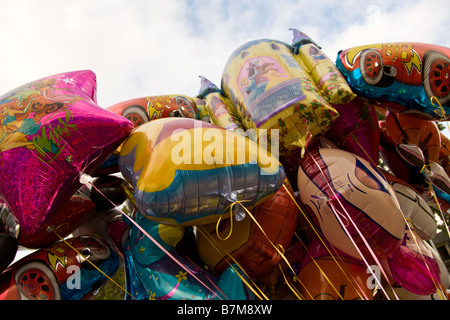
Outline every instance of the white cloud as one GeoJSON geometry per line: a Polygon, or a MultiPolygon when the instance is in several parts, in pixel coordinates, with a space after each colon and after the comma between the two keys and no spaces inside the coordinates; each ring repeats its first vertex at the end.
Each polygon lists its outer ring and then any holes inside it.
{"type": "Polygon", "coordinates": [[[98,76],[98,102],[103,107],[140,96],[178,93],[192,96],[197,94],[200,84],[199,75],[204,75],[219,86],[222,72],[228,58],[235,49],[246,41],[261,38],[271,38],[290,43],[293,34],[287,29],[292,27],[300,29],[311,36],[321,46],[331,59],[335,59],[338,50],[361,44],[394,41],[419,41],[450,46],[448,38],[449,23],[447,19],[448,5],[445,0],[419,1],[380,1],[364,2],[353,0],[344,1],[302,0],[256,1],[242,0],[238,1],[178,0],[151,1],[125,0],[96,1],[20,0],[10,1],[0,0],[0,39],[2,46],[0,53],[0,92],[5,92],[27,82],[56,73],[81,69],[92,69],[98,76]]]}

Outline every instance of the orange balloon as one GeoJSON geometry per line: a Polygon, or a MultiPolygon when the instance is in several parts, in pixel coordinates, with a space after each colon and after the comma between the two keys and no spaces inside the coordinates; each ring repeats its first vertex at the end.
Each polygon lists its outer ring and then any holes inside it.
{"type": "MultiPolygon", "coordinates": [[[[305,259],[298,275],[301,284],[301,292],[305,299],[310,300],[373,300],[373,294],[368,285],[370,273],[366,273],[366,268],[359,261],[341,253],[337,256],[331,255],[319,240],[315,239],[311,243],[308,249],[310,254],[309,258],[305,259]]],[[[327,245],[330,250],[331,246],[327,245]]]]}
{"type": "MultiPolygon", "coordinates": [[[[197,247],[200,257],[208,266],[213,273],[222,273],[228,266],[228,262],[234,263],[225,253],[229,253],[243,268],[249,275],[258,276],[272,271],[281,258],[271,243],[277,246],[281,245],[285,250],[289,247],[295,230],[297,226],[298,209],[283,186],[272,198],[253,208],[252,215],[259,225],[248,215],[241,221],[233,221],[233,226],[230,237],[225,239],[230,231],[230,218],[220,222],[219,234],[221,238],[216,235],[216,223],[201,226],[208,233],[208,237],[212,239],[221,252],[216,250],[201,232],[197,232],[197,247]]],[[[292,189],[289,185],[288,190],[293,194],[292,189]]]]}
{"type": "Polygon", "coordinates": [[[388,112],[386,116],[385,125],[385,130],[382,130],[383,137],[393,146],[396,146],[400,144],[410,144],[417,145],[422,151],[426,159],[436,162],[438,161],[441,148],[441,137],[439,129],[434,121],[427,120],[416,117],[394,112],[388,112]]]}

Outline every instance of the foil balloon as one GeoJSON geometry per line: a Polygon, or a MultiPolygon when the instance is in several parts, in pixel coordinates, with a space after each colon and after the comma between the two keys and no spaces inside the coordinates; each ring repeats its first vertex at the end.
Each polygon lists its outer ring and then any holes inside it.
{"type": "Polygon", "coordinates": [[[396,43],[381,43],[355,47],[340,51],[337,58],[336,65],[345,77],[351,88],[357,95],[381,101],[383,106],[397,112],[403,112],[429,119],[441,120],[448,119],[450,115],[450,84],[449,80],[450,70],[450,48],[422,43],[398,42],[396,43]]]}
{"type": "Polygon", "coordinates": [[[272,137],[272,133],[276,132],[276,137],[279,137],[279,154],[287,154],[299,148],[304,148],[311,136],[322,135],[339,115],[320,93],[307,71],[303,70],[295,58],[292,47],[280,41],[265,39],[261,39],[245,43],[233,52],[226,64],[222,77],[222,92],[231,102],[234,107],[239,118],[246,129],[252,129],[272,137]]]}
{"type": "MultiPolygon", "coordinates": [[[[208,266],[208,270],[216,274],[221,274],[234,261],[229,256],[233,257],[246,272],[250,276],[259,276],[271,272],[281,259],[277,249],[279,248],[288,249],[297,225],[298,210],[295,203],[283,186],[274,196],[263,203],[253,208],[252,213],[253,218],[247,214],[244,219],[230,224],[230,218],[221,223],[216,232],[216,224],[206,225],[197,227],[196,239],[197,249],[200,257],[208,266]]],[[[293,195],[292,188],[286,183],[289,192],[293,195]]]]}
{"type": "Polygon", "coordinates": [[[124,178],[134,187],[133,198],[139,210],[143,215],[160,223],[176,225],[196,225],[213,222],[229,211],[229,206],[236,201],[242,201],[245,206],[251,207],[260,203],[277,192],[284,182],[285,176],[283,168],[276,158],[253,142],[240,135],[217,126],[199,120],[179,118],[168,118],[151,121],[135,129],[123,145],[119,159],[119,166],[124,178]]]}
{"type": "Polygon", "coordinates": [[[210,122],[226,129],[245,136],[245,128],[242,124],[229,100],[221,94],[220,89],[204,77],[201,77],[201,88],[198,97],[203,99],[205,104],[206,110],[208,111],[210,122]]]}
{"type": "Polygon", "coordinates": [[[289,29],[293,31],[293,36],[292,45],[295,49],[294,52],[297,60],[304,70],[306,70],[323,95],[330,104],[340,104],[347,103],[356,97],[348,85],[344,77],[335,65],[314,41],[302,32],[296,29],[289,29]]]}
{"type": "Polygon", "coordinates": [[[133,122],[135,127],[152,120],[169,117],[183,117],[196,119],[198,118],[196,105],[193,99],[187,96],[181,95],[161,95],[159,96],[150,96],[139,98],[129,100],[115,104],[107,108],[108,110],[121,115],[133,122]]]}
{"type": "Polygon", "coordinates": [[[13,235],[0,233],[0,273],[4,271],[14,260],[18,249],[18,245],[17,240],[13,235]]]}
{"type": "Polygon", "coordinates": [[[161,225],[146,218],[137,212],[135,219],[139,226],[149,234],[153,239],[148,238],[136,225],[131,226],[125,249],[125,259],[127,282],[127,290],[133,297],[127,295],[126,299],[177,300],[214,300],[220,299],[247,300],[251,295],[234,268],[230,267],[218,277],[211,275],[190,261],[188,257],[184,257],[177,251],[176,246],[183,237],[185,227],[161,225]],[[167,251],[165,252],[155,244],[153,240],[157,242],[167,251]]]}
{"type": "Polygon", "coordinates": [[[409,220],[414,225],[414,229],[421,239],[425,240],[429,240],[433,239],[437,231],[437,223],[434,217],[434,212],[422,196],[411,186],[402,180],[392,175],[387,172],[383,171],[383,174],[391,184],[396,194],[405,218],[409,220]]]}
{"type": "Polygon", "coordinates": [[[372,292],[367,285],[369,278],[369,274],[366,267],[358,260],[341,252],[339,253],[332,249],[330,245],[325,246],[319,239],[313,239],[308,247],[308,253],[302,262],[298,276],[301,284],[301,291],[305,299],[312,300],[373,300],[372,292]]]}
{"type": "Polygon", "coordinates": [[[383,136],[389,143],[397,148],[397,151],[401,157],[410,162],[417,161],[419,166],[423,166],[424,162],[420,160],[411,159],[412,155],[410,150],[403,145],[411,145],[419,147],[426,161],[438,162],[441,148],[441,136],[438,128],[436,122],[404,114],[392,112],[387,112],[385,120],[385,125],[383,129],[383,136]]]}
{"type": "Polygon", "coordinates": [[[432,252],[423,244],[423,240],[418,237],[414,232],[408,229],[405,233],[405,237],[401,245],[392,257],[387,259],[387,263],[389,271],[393,278],[400,286],[409,291],[419,295],[430,295],[437,292],[440,288],[440,271],[439,266],[433,256],[432,252]]]}
{"type": "Polygon", "coordinates": [[[392,188],[379,171],[365,160],[351,153],[339,149],[329,148],[315,148],[309,151],[302,160],[298,173],[298,183],[300,197],[308,212],[327,240],[339,250],[357,259],[361,259],[361,254],[365,257],[370,257],[374,254],[379,258],[392,256],[400,245],[403,237],[405,224],[400,205],[392,188]]]}
{"type": "Polygon", "coordinates": [[[0,300],[84,300],[92,298],[106,283],[107,277],[112,277],[119,268],[119,257],[109,246],[104,239],[94,236],[82,236],[67,239],[66,242],[60,241],[31,253],[13,264],[0,275],[0,300]],[[92,263],[91,265],[86,259],[92,263]]]}
{"type": "Polygon", "coordinates": [[[0,97],[0,197],[7,205],[16,217],[21,227],[28,232],[33,232],[39,229],[51,215],[55,213],[74,193],[81,185],[79,178],[81,171],[89,174],[106,159],[126,139],[132,128],[132,123],[125,118],[100,108],[96,103],[96,77],[92,71],[75,71],[51,76],[24,85],[5,94],[0,97]]]}
{"type": "Polygon", "coordinates": [[[385,153],[389,164],[390,162],[397,163],[396,155],[401,159],[404,164],[402,169],[402,166],[393,165],[391,169],[394,173],[401,172],[397,175],[406,181],[414,184],[420,184],[425,185],[426,180],[434,186],[446,193],[450,193],[450,178],[443,167],[439,163],[439,159],[441,151],[441,136],[438,128],[434,121],[427,120],[392,112],[388,112],[381,131],[383,148],[387,149],[385,153]]]}
{"type": "Polygon", "coordinates": [[[338,105],[333,105],[340,115],[335,121],[325,135],[330,140],[335,143],[338,148],[356,154],[370,163],[375,166],[378,164],[379,152],[380,131],[376,112],[374,106],[365,99],[358,97],[350,102],[338,105]]]}
{"type": "Polygon", "coordinates": [[[21,230],[18,240],[19,245],[27,248],[36,249],[50,245],[60,239],[55,233],[48,231],[55,228],[60,236],[65,237],[69,235],[83,223],[90,215],[94,208],[94,202],[85,194],[79,190],[66,201],[59,210],[56,211],[44,224],[44,225],[34,232],[28,232],[25,230],[21,230]]]}

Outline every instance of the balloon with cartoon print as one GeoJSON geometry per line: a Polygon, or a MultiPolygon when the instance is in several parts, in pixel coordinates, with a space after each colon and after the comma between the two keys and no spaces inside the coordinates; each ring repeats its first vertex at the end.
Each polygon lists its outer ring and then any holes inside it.
{"type": "Polygon", "coordinates": [[[120,262],[119,257],[115,251],[111,249],[107,241],[101,237],[84,235],[84,236],[67,238],[66,241],[59,241],[35,251],[16,261],[0,275],[0,300],[87,300],[92,298],[118,270],[120,262]],[[87,259],[80,259],[81,252],[87,259]]]}
{"type": "Polygon", "coordinates": [[[372,257],[372,252],[379,257],[391,257],[400,245],[403,237],[405,222],[395,192],[379,171],[368,162],[355,154],[334,148],[327,148],[311,147],[301,162],[298,172],[298,181],[300,198],[311,218],[327,240],[336,248],[357,259],[361,259],[361,254],[367,257],[372,257]]]}
{"type": "Polygon", "coordinates": [[[388,162],[399,162],[395,157],[399,157],[404,166],[392,165],[391,170],[397,175],[407,182],[422,185],[426,185],[426,180],[438,189],[446,193],[450,193],[450,178],[444,168],[440,165],[439,160],[442,148],[441,135],[435,122],[433,121],[399,113],[391,112],[387,112],[385,120],[383,121],[381,130],[383,147],[386,152],[384,152],[388,162]]]}
{"type": "Polygon", "coordinates": [[[448,120],[450,116],[450,48],[438,45],[414,42],[397,42],[393,43],[381,43],[359,46],[339,51],[335,64],[345,77],[353,91],[359,96],[379,100],[382,106],[397,112],[403,112],[432,120],[448,120]]]}
{"type": "Polygon", "coordinates": [[[132,130],[132,123],[126,119],[99,107],[96,102],[96,76],[92,71],[86,70],[59,74],[31,82],[0,96],[0,199],[6,203],[16,217],[21,227],[29,232],[38,230],[52,214],[63,205],[81,185],[79,181],[80,172],[90,173],[108,157],[126,138],[132,130]]]}
{"type": "Polygon", "coordinates": [[[237,273],[238,267],[234,265],[234,269],[229,267],[219,276],[213,276],[193,263],[191,258],[185,257],[179,253],[176,246],[182,239],[185,233],[185,227],[162,225],[143,217],[138,211],[135,220],[139,227],[132,225],[125,245],[124,255],[127,291],[134,297],[127,295],[126,300],[212,300],[223,299],[246,300],[252,297],[245,285],[237,273]],[[153,238],[151,240],[140,228],[153,238]],[[166,252],[161,249],[155,242],[159,244],[166,252]]]}
{"type": "MultiPolygon", "coordinates": [[[[254,129],[258,134],[263,133],[272,138],[272,132],[278,132],[274,137],[279,138],[279,155],[286,155],[306,146],[311,135],[321,135],[326,132],[338,115],[325,96],[323,91],[319,89],[315,81],[320,81],[325,73],[330,74],[328,68],[321,69],[318,75],[314,74],[315,65],[320,65],[332,63],[328,58],[316,51],[301,51],[302,46],[314,45],[310,38],[306,41],[294,47],[280,41],[268,39],[262,39],[250,41],[242,45],[234,51],[227,61],[222,77],[222,94],[229,99],[236,115],[247,130],[254,129]],[[300,48],[302,55],[295,55],[296,48],[300,48]]],[[[354,95],[341,76],[341,83],[348,88],[342,91],[340,103],[348,102],[353,99],[354,95]]]]}
{"type": "Polygon", "coordinates": [[[434,238],[437,232],[437,223],[433,211],[426,200],[422,197],[416,189],[401,179],[383,170],[382,171],[383,174],[392,186],[395,191],[403,213],[406,219],[410,220],[413,224],[415,230],[421,239],[426,240],[430,240],[434,238]]]}

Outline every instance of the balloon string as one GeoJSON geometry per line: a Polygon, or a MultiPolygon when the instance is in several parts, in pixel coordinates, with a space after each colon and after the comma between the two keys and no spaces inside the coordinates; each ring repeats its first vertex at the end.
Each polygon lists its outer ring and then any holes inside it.
{"type": "Polygon", "coordinates": [[[448,235],[450,236],[450,231],[447,223],[443,212],[442,211],[440,204],[438,200],[435,192],[432,185],[431,180],[430,182],[428,175],[426,181],[428,184],[429,192],[430,192],[438,208],[441,215],[442,220],[445,227],[448,235]]]}
{"type": "MultiPolygon", "coordinates": [[[[197,226],[196,228],[217,252],[223,256],[226,255],[242,270],[247,277],[252,282],[253,286],[251,285],[237,272],[237,273],[241,278],[242,280],[253,293],[261,300],[266,299],[264,300],[269,300],[269,299],[262,291],[251,279],[249,276],[234,257],[227,252],[220,249],[219,248],[217,244],[203,228],[202,226],[197,226]],[[259,293],[252,287],[256,287],[258,289],[259,293]]],[[[227,260],[227,263],[235,270],[231,263],[227,260]]]]}
{"type": "Polygon", "coordinates": [[[51,231],[55,233],[60,240],[61,240],[73,250],[80,256],[84,259],[96,269],[103,275],[111,281],[123,291],[134,299],[136,300],[136,298],[132,295],[125,289],[119,284],[105,273],[92,262],[86,257],[81,253],[67,241],[60,235],[57,232],[55,228],[49,227],[48,227],[47,231],[51,231]]]}
{"type": "MultiPolygon", "coordinates": [[[[338,203],[359,235],[361,239],[367,248],[370,254],[374,259],[376,263],[385,277],[389,285],[391,284],[379,260],[374,252],[359,229],[351,218],[349,213],[346,210],[344,206],[341,202],[339,198],[327,181],[326,180],[326,184],[333,194],[333,199],[336,199],[338,203]]],[[[358,247],[356,243],[351,235],[345,225],[340,218],[341,215],[335,207],[331,200],[329,203],[332,210],[339,222],[343,227],[345,233],[352,243],[366,265],[384,293],[389,300],[388,295],[379,281],[379,280],[373,273],[373,271],[366,259],[358,247]]],[[[308,149],[308,152],[310,156],[318,168],[323,177],[327,178],[326,177],[322,169],[308,149]]],[[[398,301],[399,299],[394,290],[392,290],[398,301]]]]}
{"type": "MultiPolygon", "coordinates": [[[[293,274],[294,276],[293,280],[294,282],[298,281],[305,289],[310,296],[309,290],[308,292],[307,287],[303,285],[290,264],[285,255],[284,249],[281,245],[277,246],[273,243],[254,216],[253,216],[251,212],[240,203],[239,203],[257,226],[265,237],[276,251],[278,254],[284,261],[293,274]]],[[[301,299],[294,290],[293,292],[297,297],[301,299]]],[[[288,283],[288,286],[292,289],[288,283]]]]}
{"type": "MultiPolygon", "coordinates": [[[[206,278],[213,287],[224,296],[226,300],[229,300],[225,293],[208,277],[206,277],[206,278]]],[[[184,258],[189,262],[193,264],[193,265],[197,265],[196,264],[190,257],[186,256],[184,258]]]]}
{"type": "Polygon", "coordinates": [[[168,251],[157,241],[144,229],[136,222],[130,217],[112,201],[107,197],[90,181],[93,179],[86,174],[82,173],[80,179],[81,182],[86,181],[97,191],[114,206],[114,208],[121,212],[123,217],[125,217],[145,235],[160,249],[176,263],[181,267],[202,285],[213,293],[213,296],[218,296],[222,300],[216,293],[205,284],[194,274],[168,251]]]}
{"type": "Polygon", "coordinates": [[[424,257],[427,256],[423,253],[422,246],[418,244],[420,239],[417,235],[416,230],[415,232],[415,227],[412,222],[410,218],[405,218],[407,222],[407,226],[411,234],[422,260],[427,269],[433,283],[438,293],[441,300],[443,300],[443,296],[442,298],[440,291],[439,293],[439,285],[440,284],[436,283],[434,275],[435,275],[430,269],[429,265],[424,257]]]}
{"type": "Polygon", "coordinates": [[[367,157],[374,166],[376,167],[377,165],[373,160],[368,154],[364,147],[362,146],[354,134],[355,133],[352,133],[350,134],[352,138],[357,144],[367,157]]]}
{"type": "Polygon", "coordinates": [[[246,212],[260,230],[265,237],[276,251],[283,260],[284,260],[288,267],[294,275],[294,280],[296,280],[300,281],[297,276],[291,265],[287,259],[284,253],[280,250],[278,246],[275,245],[267,235],[266,233],[261,226],[248,209],[241,204],[241,201],[236,201],[235,203],[239,204],[246,212]]]}
{"type": "MultiPolygon", "coordinates": [[[[351,235],[346,227],[343,227],[344,230],[347,236],[351,241],[353,245],[371,273],[377,283],[386,296],[389,301],[389,297],[381,284],[379,279],[374,273],[368,262],[351,235]]],[[[385,271],[377,257],[358,228],[352,220],[350,220],[367,248],[370,254],[374,258],[375,262],[380,269],[388,283],[392,287],[388,277],[385,272],[385,271]]],[[[334,205],[335,204],[330,203],[333,213],[337,210],[334,205]]],[[[340,223],[342,224],[342,222],[337,214],[335,214],[340,223]]],[[[398,301],[399,299],[393,289],[392,290],[398,301]]]]}
{"type": "MultiPolygon", "coordinates": [[[[363,151],[368,158],[369,158],[374,165],[376,165],[373,161],[368,155],[366,151],[360,144],[352,132],[351,135],[353,139],[363,151]]],[[[416,243],[416,245],[419,249],[419,253],[423,256],[421,248],[418,243],[416,238],[414,235],[414,240],[416,243]]],[[[427,263],[423,257],[423,262],[424,262],[427,268],[431,275],[431,272],[427,263]]],[[[403,211],[401,211],[403,217],[405,221],[406,222],[410,221],[410,219],[405,217],[403,213],[403,211]]],[[[421,172],[422,172],[427,168],[426,164],[424,164],[420,171],[421,172]]],[[[444,114],[446,113],[445,112],[439,102],[440,101],[437,101],[443,113],[444,114]]],[[[407,222],[406,224],[411,232],[413,232],[410,226],[407,222]]],[[[435,282],[433,277],[432,276],[432,280],[438,290],[437,284],[435,282]]],[[[433,101],[432,101],[434,97],[433,96],[430,100],[433,104],[433,101]]],[[[428,181],[428,178],[427,181],[430,186],[431,186],[431,182],[428,181]]],[[[442,297],[440,293],[438,289],[439,295],[442,300],[442,297]]],[[[414,228],[414,225],[411,226],[414,228]]],[[[448,123],[447,121],[447,125],[448,127],[448,123]]]]}
{"type": "MultiPolygon", "coordinates": [[[[280,264],[279,266],[278,266],[281,273],[286,284],[289,288],[299,300],[303,300],[301,296],[301,293],[292,285],[290,283],[285,274],[280,264]]],[[[294,281],[299,281],[299,282],[304,288],[306,292],[312,297],[308,290],[307,290],[306,286],[303,285],[298,278],[295,278],[294,281]]]]}
{"type": "MultiPolygon", "coordinates": [[[[294,197],[284,184],[283,186],[293,201],[296,205],[300,212],[308,223],[318,239],[319,239],[324,247],[333,259],[338,267],[342,272],[344,274],[346,274],[342,267],[338,262],[328,246],[329,245],[325,242],[320,234],[317,229],[311,221],[309,217],[307,215],[302,209],[294,197]]],[[[295,234],[299,240],[300,240],[299,236],[295,233],[295,234]]],[[[336,252],[337,256],[340,256],[337,254],[336,252]]]]}

